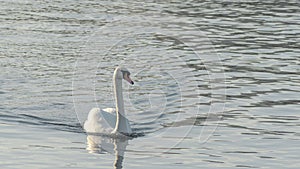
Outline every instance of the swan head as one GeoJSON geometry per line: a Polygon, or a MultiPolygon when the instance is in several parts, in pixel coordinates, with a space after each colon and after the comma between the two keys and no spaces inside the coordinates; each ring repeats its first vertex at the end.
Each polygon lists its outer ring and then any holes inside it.
{"type": "Polygon", "coordinates": [[[116,79],[120,79],[120,80],[124,79],[125,80],[131,84],[133,85],[135,83],[131,80],[130,75],[130,74],[129,70],[123,67],[120,67],[120,66],[116,68],[114,74],[116,79]]]}

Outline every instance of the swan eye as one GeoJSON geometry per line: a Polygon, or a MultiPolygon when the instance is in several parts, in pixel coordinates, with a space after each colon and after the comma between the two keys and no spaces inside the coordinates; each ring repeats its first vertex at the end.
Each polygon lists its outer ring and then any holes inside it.
{"type": "Polygon", "coordinates": [[[123,78],[127,76],[130,76],[130,72],[128,71],[122,71],[121,69],[122,75],[123,73],[123,78]]]}

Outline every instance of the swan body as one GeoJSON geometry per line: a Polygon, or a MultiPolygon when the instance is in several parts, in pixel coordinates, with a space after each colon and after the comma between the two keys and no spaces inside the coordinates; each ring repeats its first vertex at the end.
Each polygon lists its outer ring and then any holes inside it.
{"type": "Polygon", "coordinates": [[[119,134],[131,134],[132,132],[129,121],[125,116],[125,112],[124,105],[122,89],[122,79],[126,80],[127,81],[131,84],[135,84],[134,83],[129,77],[130,73],[126,68],[118,67],[117,67],[114,72],[113,80],[114,84],[114,93],[116,104],[116,108],[108,108],[104,109],[94,108],[91,109],[88,115],[88,117],[84,124],[84,129],[89,133],[103,133],[108,134],[106,133],[119,134]]]}

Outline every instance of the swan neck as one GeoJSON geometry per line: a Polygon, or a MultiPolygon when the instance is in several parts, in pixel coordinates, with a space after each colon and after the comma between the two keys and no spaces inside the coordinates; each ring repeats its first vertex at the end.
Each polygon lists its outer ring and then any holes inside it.
{"type": "Polygon", "coordinates": [[[116,112],[117,114],[115,128],[113,131],[113,133],[118,133],[116,132],[123,133],[132,133],[128,120],[125,117],[124,103],[123,99],[122,86],[122,78],[119,78],[117,77],[118,75],[117,71],[115,71],[113,79],[114,85],[114,90],[116,105],[116,112]]]}
{"type": "Polygon", "coordinates": [[[116,111],[121,114],[123,115],[125,114],[124,107],[123,95],[122,90],[122,79],[114,78],[114,91],[115,95],[116,107],[116,111]]]}

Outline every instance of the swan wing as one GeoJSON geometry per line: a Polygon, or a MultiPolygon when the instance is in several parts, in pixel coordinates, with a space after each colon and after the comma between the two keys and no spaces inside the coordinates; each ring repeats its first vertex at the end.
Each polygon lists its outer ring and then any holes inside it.
{"type": "Polygon", "coordinates": [[[114,129],[116,122],[116,115],[100,109],[98,108],[92,108],[89,113],[88,116],[88,117],[84,124],[84,129],[87,131],[85,132],[96,133],[110,133],[114,129]]]}
{"type": "Polygon", "coordinates": [[[114,108],[105,108],[107,109],[102,109],[101,112],[102,115],[105,120],[110,126],[111,128],[115,128],[117,116],[116,118],[116,112],[114,108]]]}
{"type": "Polygon", "coordinates": [[[114,108],[104,108],[106,109],[101,109],[104,111],[112,114],[116,114],[116,109],[114,108]]]}
{"type": "MultiPolygon", "coordinates": [[[[117,119],[116,112],[114,108],[107,108],[102,110],[98,108],[92,108],[89,113],[88,115],[88,119],[85,121],[84,126],[85,131],[89,133],[112,133],[110,132],[116,133],[117,131],[115,127],[117,119]]],[[[118,127],[119,131],[117,132],[128,133],[132,133],[132,129],[131,129],[129,121],[126,117],[122,116],[121,115],[122,120],[120,120],[119,129],[118,127]]]]}

